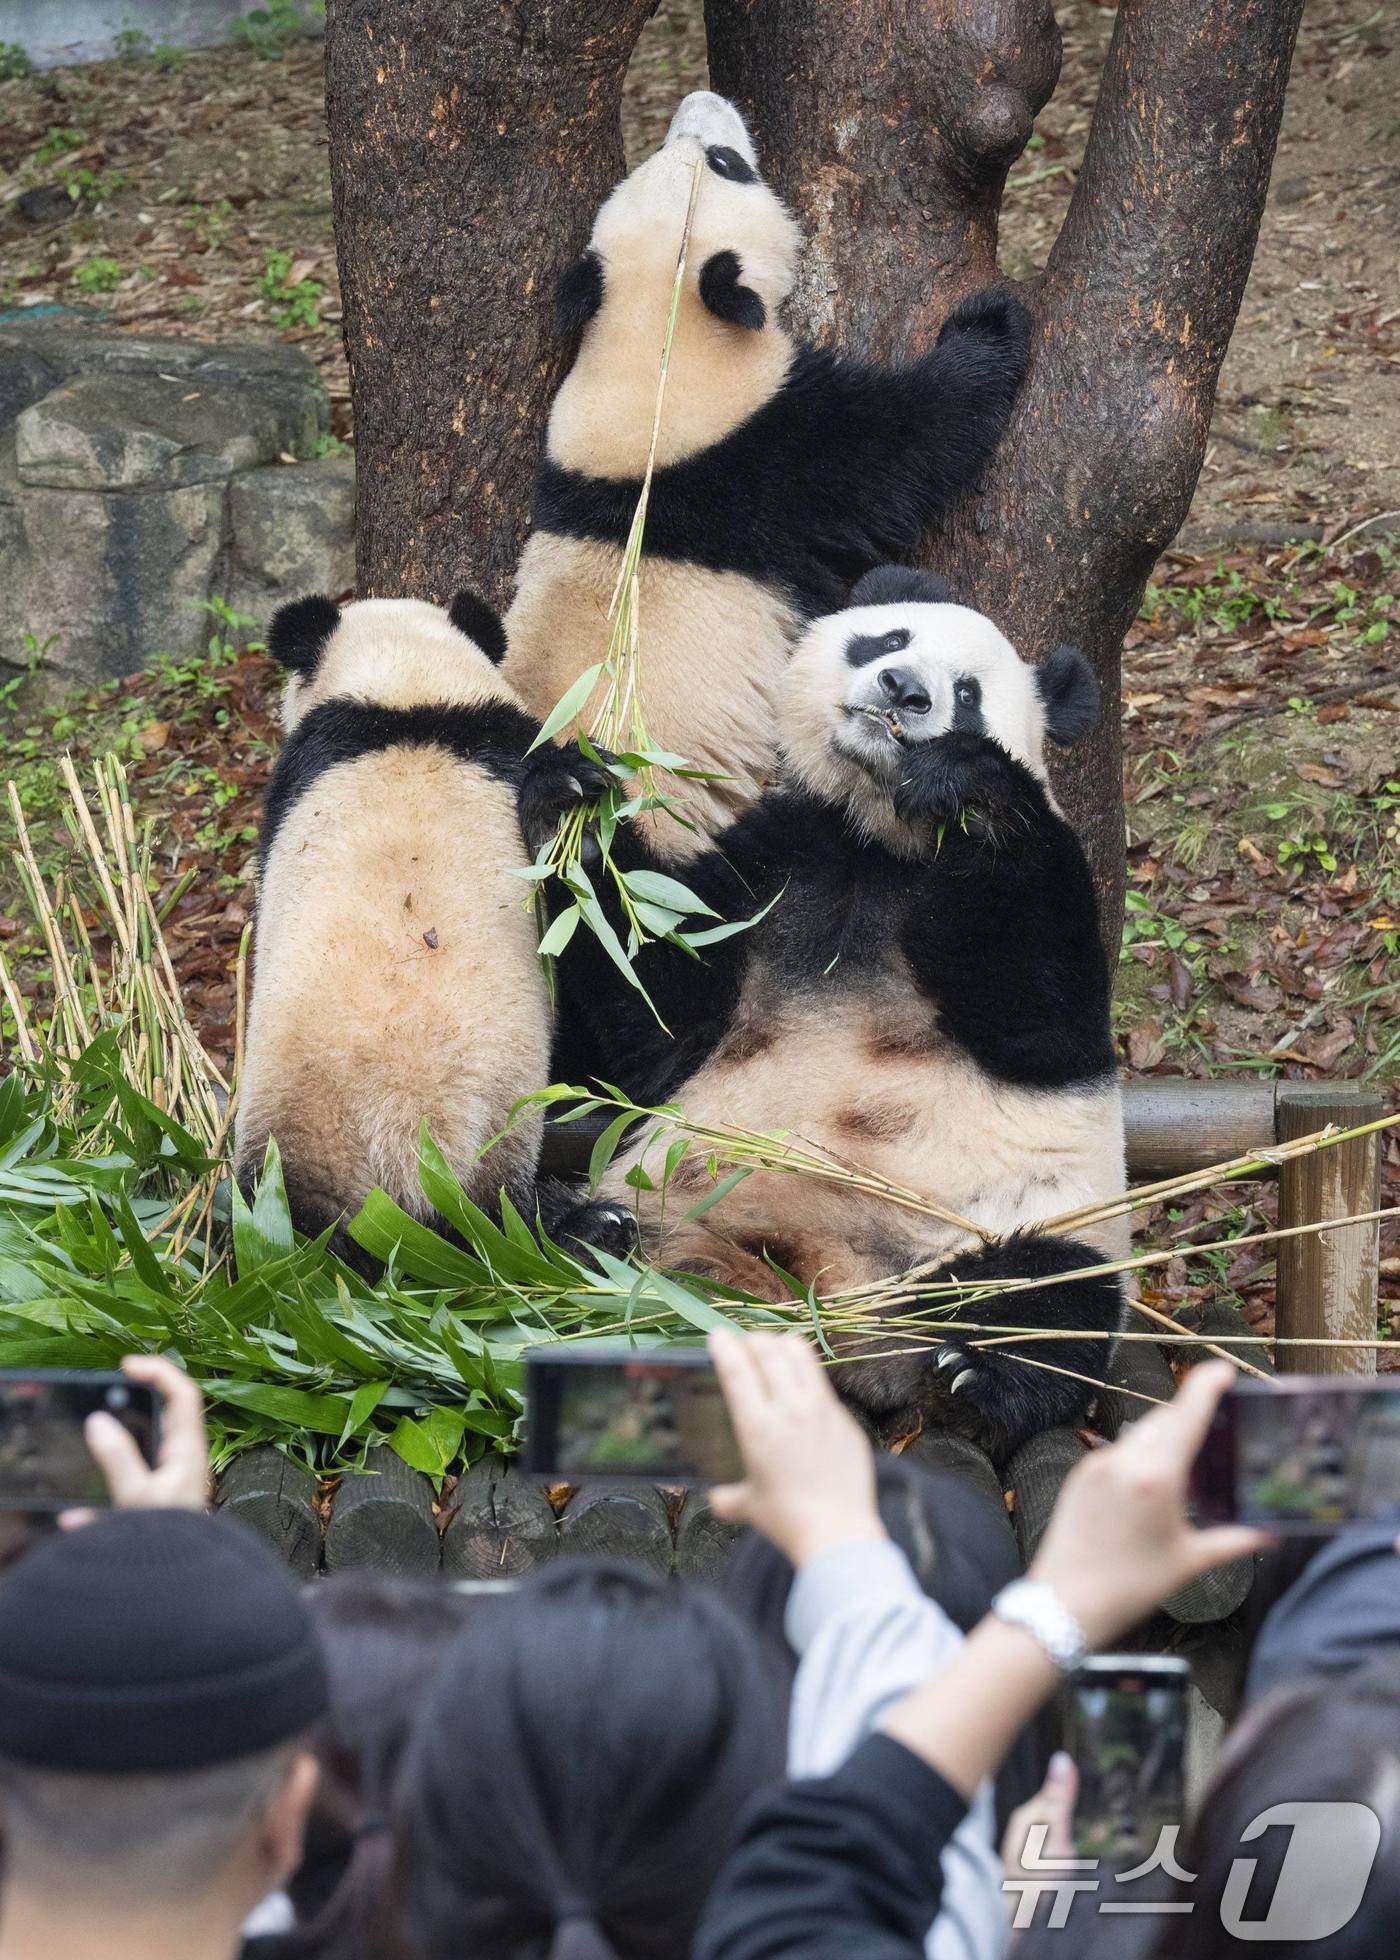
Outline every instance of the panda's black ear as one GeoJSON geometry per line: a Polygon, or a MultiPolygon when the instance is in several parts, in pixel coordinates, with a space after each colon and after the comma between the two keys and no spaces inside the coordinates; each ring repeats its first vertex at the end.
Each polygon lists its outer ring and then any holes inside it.
{"type": "Polygon", "coordinates": [[[454,627],[475,643],[494,664],[499,664],[506,653],[506,634],[500,615],[479,595],[464,589],[454,594],[447,608],[449,617],[454,627]]]}
{"type": "Polygon", "coordinates": [[[556,310],[560,329],[567,336],[578,335],[601,308],[604,292],[603,266],[599,254],[590,246],[564,270],[560,277],[556,293],[556,310]]]}
{"type": "Polygon", "coordinates": [[[317,595],[305,597],[282,606],[272,618],[267,633],[267,650],[283,668],[307,680],[314,674],[326,644],[341,619],[339,607],[329,598],[317,595]]]}
{"type": "Polygon", "coordinates": [[[1068,748],[1090,732],[1098,720],[1101,694],[1099,683],[1085,655],[1076,649],[1063,645],[1052,653],[1036,669],[1037,686],[1044,706],[1047,735],[1059,745],[1068,748]]]}
{"type": "Polygon", "coordinates": [[[700,270],[699,291],[702,302],[713,315],[730,324],[756,331],[765,327],[767,316],[764,301],[756,291],[741,282],[741,263],[735,251],[725,249],[710,255],[700,270]]]}
{"type": "Polygon", "coordinates": [[[864,575],[852,589],[846,603],[849,608],[877,605],[917,603],[952,603],[951,586],[941,574],[897,565],[878,566],[864,575]]]}

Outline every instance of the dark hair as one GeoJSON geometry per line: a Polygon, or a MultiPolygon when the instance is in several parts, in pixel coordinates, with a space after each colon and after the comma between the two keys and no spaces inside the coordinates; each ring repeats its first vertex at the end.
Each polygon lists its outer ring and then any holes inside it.
{"type": "MultiPolygon", "coordinates": [[[[931,1470],[906,1457],[880,1452],[876,1454],[876,1493],[881,1519],[891,1539],[905,1555],[921,1587],[965,1633],[981,1619],[996,1592],[1020,1573],[1020,1563],[1005,1515],[995,1516],[990,1502],[964,1478],[951,1472],[931,1470]]],[[[747,1533],[737,1546],[722,1584],[723,1596],[769,1641],[784,1643],[783,1622],[795,1572],[786,1557],[758,1533],[747,1533]]]]}
{"type": "MultiPolygon", "coordinates": [[[[881,1519],[891,1540],[905,1555],[922,1590],[966,1633],[983,1618],[996,1592],[1021,1573],[1020,1557],[1003,1508],[956,1471],[929,1468],[909,1457],[876,1452],[876,1492],[881,1519]]],[[[789,1686],[796,1661],[785,1641],[784,1618],[794,1575],[791,1563],[764,1538],[748,1532],[736,1548],[722,1586],[724,1596],[757,1630],[768,1654],[779,1654],[789,1686]]],[[[1036,1719],[1017,1739],[995,1781],[998,1827],[1040,1786],[1052,1746],[1046,1720],[1036,1719]]]]}
{"type": "Polygon", "coordinates": [[[1400,1664],[1389,1658],[1372,1665],[1279,1689],[1257,1702],[1234,1731],[1180,1857],[1186,1871],[1196,1874],[1193,1913],[1163,1923],[1151,1951],[1154,1960],[1235,1960],[1241,1942],[1222,1925],[1220,1906],[1236,1859],[1258,1859],[1248,1912],[1261,1918],[1273,1893],[1294,1833],[1270,1828],[1250,1840],[1244,1834],[1271,1806],[1304,1803],[1365,1804],[1379,1821],[1381,1840],[1360,1905],[1346,1926],[1306,1943],[1311,1960],[1368,1960],[1391,1947],[1400,1917],[1400,1664]]]}
{"type": "Polygon", "coordinates": [[[715,1597],[634,1565],[570,1558],[531,1576],[516,1592],[481,1601],[420,1711],[403,1767],[396,1815],[397,1891],[410,1949],[423,1960],[603,1960],[603,1956],[671,1960],[687,1952],[706,1895],[733,1843],[740,1814],[751,1795],[782,1774],[784,1724],[750,1631],[715,1597]]]}
{"type": "Polygon", "coordinates": [[[331,1706],[314,1739],[322,1777],[308,1826],[306,1856],[289,1888],[298,1924],[287,1932],[246,1941],[244,1960],[375,1960],[394,1951],[383,1903],[392,1862],[388,1818],[392,1788],[415,1712],[441,1663],[477,1602],[440,1581],[406,1581],[368,1573],[351,1573],[323,1581],[307,1593],[308,1606],[320,1634],[330,1678],[331,1706]]]}

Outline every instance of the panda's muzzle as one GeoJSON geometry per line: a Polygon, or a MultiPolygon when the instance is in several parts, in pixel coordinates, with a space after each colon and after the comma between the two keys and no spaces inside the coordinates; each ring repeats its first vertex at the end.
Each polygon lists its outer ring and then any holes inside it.
{"type": "Polygon", "coordinates": [[[897,667],[884,667],[878,671],[877,684],[889,707],[904,715],[926,715],[932,706],[930,696],[922,680],[916,673],[897,667]]]}

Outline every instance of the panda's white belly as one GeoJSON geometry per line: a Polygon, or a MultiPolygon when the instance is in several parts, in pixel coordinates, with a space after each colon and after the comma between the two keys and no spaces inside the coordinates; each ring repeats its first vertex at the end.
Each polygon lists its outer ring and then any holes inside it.
{"type": "MultiPolygon", "coordinates": [[[[728,1054],[722,1047],[675,1097],[690,1123],[784,1134],[793,1144],[895,1185],[983,1229],[1001,1235],[1123,1191],[1124,1178],[1121,1100],[1117,1082],[1071,1092],[1012,1088],[983,1074],[950,1041],[901,1039],[876,1004],[847,997],[797,997],[768,1023],[756,1053],[753,1031],[728,1054]]],[[[751,1253],[768,1240],[805,1266],[811,1247],[822,1271],[847,1282],[880,1265],[948,1255],[970,1243],[966,1228],[921,1209],[845,1185],[779,1172],[754,1172],[703,1215],[703,1238],[734,1237],[751,1253]]],[[[648,1235],[664,1257],[679,1263],[686,1255],[685,1210],[713,1187],[704,1148],[694,1148],[660,1221],[652,1199],[648,1235]]],[[[1127,1250],[1126,1227],[1118,1220],[1082,1235],[1111,1255],[1127,1250]]],[[[655,1175],[669,1138],[664,1136],[617,1167],[617,1180],[640,1155],[655,1175]]],[[[732,1168],[719,1147],[718,1178],[732,1168]]]]}
{"type": "MultiPolygon", "coordinates": [[[[709,784],[660,777],[662,791],[680,795],[695,832],[663,816],[654,820],[667,855],[688,856],[699,850],[757,796],[774,773],[774,694],[800,621],[780,595],[739,574],[710,571],[700,566],[654,557],[643,559],[638,592],[641,709],[650,742],[723,779],[709,784]]],[[[623,555],[613,546],[538,531],[525,545],[515,599],[506,619],[505,678],[542,721],[582,672],[606,658],[612,627],[608,612],[623,555]]],[[[588,729],[603,698],[600,684],[578,719],[588,729]]]]}

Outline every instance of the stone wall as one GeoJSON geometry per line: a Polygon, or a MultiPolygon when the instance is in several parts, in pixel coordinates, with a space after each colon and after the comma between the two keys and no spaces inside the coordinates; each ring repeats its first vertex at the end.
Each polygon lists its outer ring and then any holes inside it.
{"type": "Polygon", "coordinates": [[[183,658],[205,645],[210,628],[200,603],[217,596],[262,622],[281,599],[316,590],[336,595],[353,584],[353,462],[349,456],[315,456],[327,426],[325,396],[314,364],[297,349],[278,346],[218,345],[57,328],[36,322],[0,329],[0,663],[23,665],[27,630],[41,643],[53,636],[44,664],[78,679],[126,674],[165,652],[183,658]]]}

